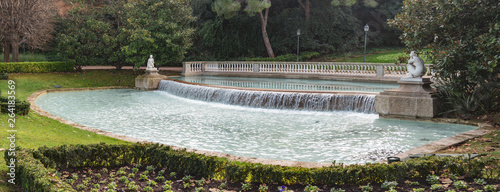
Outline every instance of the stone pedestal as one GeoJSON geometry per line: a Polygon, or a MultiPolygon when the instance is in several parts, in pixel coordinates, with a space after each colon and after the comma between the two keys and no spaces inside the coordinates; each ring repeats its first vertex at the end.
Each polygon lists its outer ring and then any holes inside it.
{"type": "Polygon", "coordinates": [[[146,69],[146,73],[143,75],[138,76],[135,80],[135,88],[137,89],[149,91],[152,90],[156,90],[158,87],[160,81],[167,78],[166,76],[158,74],[158,70],[156,68],[148,69],[150,68],[146,69]]]}
{"type": "Polygon", "coordinates": [[[437,107],[438,102],[437,98],[434,94],[434,90],[430,86],[432,83],[429,78],[403,78],[397,83],[401,84],[399,88],[385,91],[376,96],[375,101],[375,111],[382,117],[411,118],[409,119],[422,118],[431,118],[437,115],[438,112],[437,107]]]}

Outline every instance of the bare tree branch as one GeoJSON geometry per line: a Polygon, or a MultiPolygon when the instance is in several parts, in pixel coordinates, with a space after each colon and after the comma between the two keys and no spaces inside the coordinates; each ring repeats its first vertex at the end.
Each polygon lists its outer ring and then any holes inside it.
{"type": "Polygon", "coordinates": [[[53,0],[0,0],[0,40],[5,50],[7,45],[11,47],[14,62],[18,61],[19,48],[25,42],[31,49],[44,49],[44,45],[53,38],[52,34],[54,31],[54,20],[57,13],[57,8],[56,8],[53,0]]]}

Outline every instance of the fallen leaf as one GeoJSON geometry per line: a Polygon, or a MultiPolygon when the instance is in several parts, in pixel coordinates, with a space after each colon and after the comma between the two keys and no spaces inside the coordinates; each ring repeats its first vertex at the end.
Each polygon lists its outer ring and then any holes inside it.
{"type": "Polygon", "coordinates": [[[449,178],[440,178],[440,181],[444,184],[450,184],[454,182],[449,178]]]}

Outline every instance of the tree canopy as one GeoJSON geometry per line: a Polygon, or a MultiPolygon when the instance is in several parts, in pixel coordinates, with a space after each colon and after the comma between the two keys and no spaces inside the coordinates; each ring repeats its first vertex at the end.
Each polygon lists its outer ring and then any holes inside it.
{"type": "Polygon", "coordinates": [[[437,86],[440,95],[447,107],[464,116],[483,114],[489,112],[500,110],[499,98],[500,94],[498,81],[496,77],[499,72],[498,62],[500,57],[500,17],[500,3],[496,0],[405,0],[402,12],[389,22],[389,24],[402,30],[401,40],[411,49],[418,50],[425,48],[431,48],[430,55],[434,59],[435,69],[439,78],[437,86]]]}
{"type": "Polygon", "coordinates": [[[219,15],[223,15],[226,19],[230,19],[231,17],[235,16],[237,12],[241,10],[241,5],[244,4],[245,6],[243,10],[245,12],[250,16],[254,16],[255,14],[259,14],[260,21],[261,25],[261,31],[263,40],[269,57],[274,58],[275,55],[270,42],[267,30],[267,26],[269,15],[269,9],[271,6],[271,0],[216,0],[212,5],[212,10],[219,15]]]}
{"type": "Polygon", "coordinates": [[[150,55],[153,55],[158,66],[180,62],[192,44],[192,36],[194,29],[189,25],[196,19],[192,15],[192,11],[187,0],[168,1],[156,0],[143,1],[139,0],[118,1],[104,0],[101,5],[83,5],[74,9],[63,22],[63,29],[58,35],[59,47],[65,58],[74,63],[77,67],[90,64],[110,64],[119,69],[124,65],[142,66],[150,55]]]}

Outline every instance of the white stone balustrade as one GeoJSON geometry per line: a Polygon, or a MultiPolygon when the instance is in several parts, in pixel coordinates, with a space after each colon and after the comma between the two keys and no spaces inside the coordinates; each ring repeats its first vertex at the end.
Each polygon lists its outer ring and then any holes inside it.
{"type": "MultiPolygon", "coordinates": [[[[407,72],[406,65],[398,65],[390,63],[353,63],[331,62],[269,62],[223,61],[198,61],[194,62],[183,62],[183,71],[182,75],[186,76],[209,75],[218,74],[216,75],[233,74],[244,74],[248,76],[259,76],[272,74],[289,75],[308,75],[331,76],[358,77],[370,78],[371,79],[375,78],[398,79],[406,75],[407,72]]],[[[433,75],[432,64],[425,64],[429,75],[433,75]]]]}

